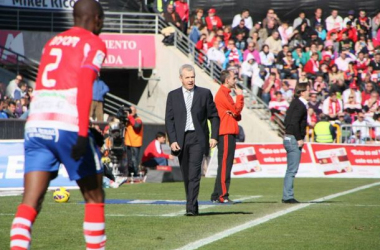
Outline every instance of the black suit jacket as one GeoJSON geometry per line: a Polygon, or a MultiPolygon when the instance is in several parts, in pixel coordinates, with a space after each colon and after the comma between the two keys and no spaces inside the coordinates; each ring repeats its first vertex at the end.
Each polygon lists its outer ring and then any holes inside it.
{"type": "Polygon", "coordinates": [[[307,110],[305,106],[302,101],[298,98],[294,98],[290,104],[290,105],[286,113],[285,122],[285,128],[286,134],[294,135],[297,141],[299,140],[303,140],[304,139],[306,134],[307,118],[307,110]]]}
{"type": "MultiPolygon", "coordinates": [[[[218,140],[219,130],[219,123],[220,123],[216,107],[211,93],[209,89],[199,87],[195,86],[191,111],[195,131],[199,142],[206,155],[209,149],[209,131],[207,121],[209,118],[212,125],[211,129],[212,131],[211,138],[218,140]]],[[[168,95],[166,109],[165,124],[169,139],[169,143],[177,142],[182,150],[184,143],[186,121],[186,107],[182,87],[181,87],[172,91],[168,95]]]]}

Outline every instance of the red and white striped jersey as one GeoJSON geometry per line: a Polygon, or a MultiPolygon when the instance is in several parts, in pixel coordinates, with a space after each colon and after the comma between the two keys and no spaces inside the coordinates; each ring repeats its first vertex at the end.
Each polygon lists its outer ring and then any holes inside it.
{"type": "Polygon", "coordinates": [[[57,35],[47,42],[43,50],[37,78],[36,82],[36,86],[30,107],[30,111],[26,127],[45,127],[77,132],[81,123],[78,118],[78,109],[87,104],[79,98],[77,99],[78,86],[81,84],[80,79],[80,72],[82,68],[89,68],[99,73],[101,66],[106,55],[106,48],[104,43],[100,38],[89,31],[79,27],[74,27],[57,35]]]}

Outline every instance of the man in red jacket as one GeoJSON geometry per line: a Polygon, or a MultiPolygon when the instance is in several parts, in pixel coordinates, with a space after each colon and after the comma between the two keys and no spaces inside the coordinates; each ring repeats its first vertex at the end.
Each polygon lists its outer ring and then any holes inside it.
{"type": "Polygon", "coordinates": [[[223,27],[223,24],[220,18],[221,17],[219,17],[215,15],[216,11],[214,8],[210,8],[208,11],[208,15],[205,20],[207,25],[208,30],[210,31],[215,29],[219,29],[223,27]]]}
{"type": "Polygon", "coordinates": [[[310,58],[305,65],[303,69],[303,71],[307,73],[309,78],[315,78],[317,73],[319,72],[319,66],[318,55],[317,53],[313,53],[310,58]]]}
{"type": "Polygon", "coordinates": [[[217,177],[215,183],[214,191],[211,196],[211,201],[215,203],[233,203],[229,198],[229,193],[228,193],[230,182],[230,175],[233,163],[236,144],[236,137],[239,133],[238,123],[241,119],[241,114],[244,104],[244,96],[243,98],[242,90],[236,87],[236,75],[231,71],[225,70],[221,72],[221,80],[222,84],[219,89],[215,97],[215,102],[220,120],[218,147],[218,164],[217,177]],[[236,95],[236,104],[233,100],[230,94],[233,88],[236,95]]]}
{"type": "Polygon", "coordinates": [[[142,165],[146,167],[155,167],[159,165],[160,166],[167,166],[168,164],[168,159],[173,159],[174,157],[173,155],[167,154],[164,153],[161,145],[165,143],[166,142],[166,138],[165,133],[161,132],[157,132],[156,137],[156,139],[154,140],[148,145],[143,154],[142,161],[142,165]]]}
{"type": "Polygon", "coordinates": [[[175,1],[174,5],[176,13],[177,12],[181,19],[183,24],[183,31],[186,35],[187,33],[189,17],[189,6],[186,0],[178,0],[179,1],[175,1]]]}

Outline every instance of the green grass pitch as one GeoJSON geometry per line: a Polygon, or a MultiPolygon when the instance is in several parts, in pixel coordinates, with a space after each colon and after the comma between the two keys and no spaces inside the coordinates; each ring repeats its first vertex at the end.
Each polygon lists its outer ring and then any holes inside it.
{"type": "MultiPolygon", "coordinates": [[[[272,213],[287,209],[295,205],[281,204],[282,185],[283,180],[278,178],[267,178],[263,179],[231,179],[230,198],[234,200],[245,199],[241,204],[200,207],[201,217],[187,217],[182,215],[185,206],[175,205],[106,204],[106,219],[107,249],[176,249],[191,243],[272,213]]],[[[380,186],[375,186],[370,188],[342,196],[292,212],[203,246],[199,249],[339,249],[362,249],[367,250],[380,249],[380,186]]],[[[86,249],[82,232],[83,210],[82,198],[78,190],[72,190],[70,202],[64,204],[54,203],[51,191],[47,193],[42,211],[34,224],[32,234],[32,249],[65,250],[86,249]]],[[[380,181],[376,179],[335,179],[295,178],[295,198],[305,202],[380,181]]],[[[184,192],[183,183],[168,183],[156,184],[145,183],[141,184],[125,185],[117,189],[106,189],[106,199],[175,200],[184,200],[184,192]]],[[[14,214],[22,196],[0,197],[0,249],[9,249],[9,231],[14,214]]],[[[215,179],[202,178],[199,200],[209,200],[215,179]]]]}

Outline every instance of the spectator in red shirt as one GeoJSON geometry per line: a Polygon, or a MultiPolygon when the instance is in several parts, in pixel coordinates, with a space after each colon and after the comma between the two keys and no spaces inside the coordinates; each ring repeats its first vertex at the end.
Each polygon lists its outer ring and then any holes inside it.
{"type": "Polygon", "coordinates": [[[162,144],[165,144],[166,140],[166,138],[165,133],[161,132],[157,132],[156,137],[156,139],[154,140],[148,145],[143,154],[142,161],[142,165],[146,167],[166,166],[168,165],[168,159],[172,159],[175,157],[169,154],[165,154],[162,149],[162,144]]]}
{"type": "Polygon", "coordinates": [[[363,52],[359,52],[358,55],[356,62],[356,67],[358,71],[358,73],[361,73],[367,69],[370,62],[370,60],[366,57],[365,56],[363,52]]]}
{"type": "Polygon", "coordinates": [[[361,104],[364,105],[365,101],[367,101],[371,96],[371,92],[374,91],[374,84],[373,86],[372,82],[366,82],[365,85],[365,87],[363,91],[362,92],[362,100],[361,104]]]}
{"type": "Polygon", "coordinates": [[[276,73],[272,72],[268,78],[264,83],[262,89],[262,99],[268,106],[272,95],[273,97],[275,92],[280,90],[281,86],[281,82],[277,77],[276,73]]]}
{"type": "Polygon", "coordinates": [[[189,18],[189,6],[186,0],[177,0],[179,1],[175,1],[174,5],[176,13],[177,12],[181,19],[183,24],[183,31],[186,35],[187,33],[188,24],[189,18]]]}
{"type": "Polygon", "coordinates": [[[216,10],[214,8],[210,8],[208,11],[208,16],[206,17],[206,21],[207,27],[209,31],[216,29],[214,28],[218,29],[223,27],[223,25],[222,21],[219,17],[214,14],[216,14],[216,10]]]}
{"type": "Polygon", "coordinates": [[[307,73],[309,78],[315,78],[316,74],[319,72],[319,68],[318,53],[313,53],[311,57],[307,62],[304,67],[303,71],[307,73]]]}

